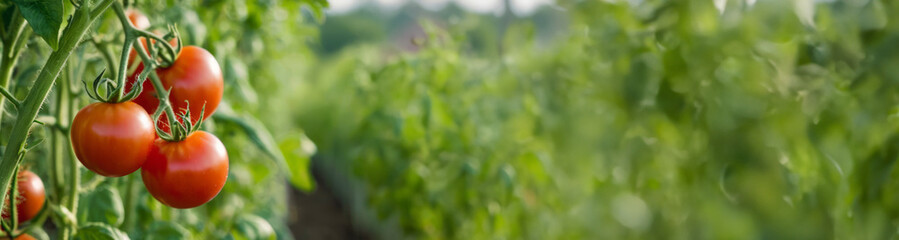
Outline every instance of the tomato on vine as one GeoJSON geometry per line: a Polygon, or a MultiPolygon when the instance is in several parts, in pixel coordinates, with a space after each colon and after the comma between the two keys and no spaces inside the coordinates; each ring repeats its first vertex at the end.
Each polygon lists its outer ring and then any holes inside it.
{"type": "MultiPolygon", "coordinates": [[[[163,86],[171,89],[169,99],[173,107],[177,111],[188,108],[188,100],[190,112],[197,113],[203,111],[202,119],[206,119],[214,112],[221,100],[223,93],[223,78],[220,66],[212,54],[202,48],[194,46],[184,46],[171,66],[155,69],[163,86]]],[[[152,84],[148,81],[143,84],[144,91],[133,101],[140,105],[149,113],[154,114],[159,104],[159,100],[152,84]]],[[[136,80],[136,76],[128,79],[127,92],[134,85],[136,80]]],[[[196,122],[200,117],[199,113],[191,116],[191,122],[196,122]]],[[[163,126],[167,126],[167,119],[162,117],[163,126]]],[[[137,67],[141,70],[142,66],[137,67]]]]}
{"type": "Polygon", "coordinates": [[[138,105],[132,102],[110,103],[98,102],[86,106],[77,113],[71,125],[71,142],[76,156],[85,167],[98,174],[109,177],[116,177],[128,175],[141,167],[146,159],[151,146],[155,138],[155,128],[149,115],[138,105]]]}
{"type": "MultiPolygon", "coordinates": [[[[26,170],[20,171],[17,177],[18,190],[18,194],[10,197],[16,197],[16,211],[17,219],[19,223],[25,222],[32,219],[38,215],[44,204],[46,195],[44,185],[41,179],[33,172],[26,170]]],[[[8,219],[10,217],[5,209],[2,215],[3,219],[8,219]]],[[[5,201],[9,204],[9,198],[5,201]]]]}
{"type": "Polygon", "coordinates": [[[176,208],[191,208],[199,206],[213,199],[222,189],[228,177],[229,162],[226,150],[222,142],[216,136],[204,131],[191,132],[184,140],[171,142],[158,138],[152,145],[147,161],[141,169],[142,179],[149,193],[165,205],[176,208]]]}

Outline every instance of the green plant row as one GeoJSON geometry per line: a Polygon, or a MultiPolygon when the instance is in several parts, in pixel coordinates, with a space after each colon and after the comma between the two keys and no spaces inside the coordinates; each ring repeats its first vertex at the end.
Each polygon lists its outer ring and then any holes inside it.
{"type": "Polygon", "coordinates": [[[385,238],[472,239],[757,239],[896,238],[895,223],[899,216],[899,179],[896,170],[899,133],[897,127],[899,32],[899,5],[891,1],[646,1],[559,1],[557,9],[564,18],[564,30],[549,41],[536,41],[543,33],[526,19],[512,22],[496,42],[502,51],[495,55],[472,51],[471,21],[483,24],[484,18],[463,14],[444,24],[425,24],[429,37],[421,39],[418,52],[387,54],[390,48],[368,45],[352,45],[321,64],[298,90],[300,124],[318,145],[318,161],[339,186],[356,213],[385,238]]]}

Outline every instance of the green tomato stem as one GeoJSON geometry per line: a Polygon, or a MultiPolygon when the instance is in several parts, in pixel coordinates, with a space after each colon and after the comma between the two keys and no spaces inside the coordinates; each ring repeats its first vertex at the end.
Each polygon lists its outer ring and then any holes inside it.
{"type": "MultiPolygon", "coordinates": [[[[174,55],[174,51],[171,47],[165,40],[147,32],[134,28],[130,23],[124,12],[124,7],[120,2],[115,2],[113,8],[116,14],[119,19],[126,37],[126,45],[133,44],[138,55],[141,59],[144,66],[144,71],[148,71],[150,80],[153,85],[160,103],[159,108],[166,112],[169,122],[172,139],[167,139],[163,137],[166,140],[181,140],[182,136],[186,136],[186,133],[182,134],[178,128],[172,125],[178,124],[176,116],[168,97],[169,96],[154,70],[157,66],[156,62],[147,54],[147,49],[137,41],[133,41],[134,36],[142,36],[159,40],[174,55]]],[[[127,60],[127,55],[123,54],[123,59],[127,60]]],[[[155,125],[157,119],[153,119],[155,125]]],[[[126,64],[126,60],[121,63],[126,64]]],[[[121,72],[119,75],[122,76],[121,72]]]]}
{"type": "MultiPolygon", "coordinates": [[[[62,138],[60,131],[54,131],[50,133],[52,138],[51,145],[51,155],[52,161],[50,178],[51,176],[51,189],[58,205],[66,201],[64,200],[65,178],[63,170],[64,166],[64,162],[63,147],[67,140],[62,138]]],[[[63,86],[57,85],[58,89],[56,92],[56,107],[54,116],[57,122],[64,121],[61,117],[62,113],[63,104],[65,100],[63,93],[63,86]]],[[[62,72],[65,76],[60,78],[65,79],[70,78],[69,71],[62,72]]],[[[66,64],[66,68],[70,68],[70,64],[66,64]]]]}
{"type": "MultiPolygon", "coordinates": [[[[145,67],[145,71],[150,71],[149,79],[153,85],[158,97],[160,104],[159,108],[163,109],[165,112],[169,121],[170,126],[169,128],[173,139],[177,140],[181,140],[183,135],[186,135],[186,133],[182,135],[179,128],[175,127],[174,124],[178,124],[173,108],[169,100],[169,96],[157,74],[153,70],[156,66],[154,62],[150,58],[145,51],[144,47],[139,45],[140,49],[137,51],[143,62],[145,67]]],[[[164,139],[168,141],[169,139],[164,139]]]]}
{"type": "Polygon", "coordinates": [[[134,33],[133,28],[127,16],[121,2],[116,1],[113,8],[123,28],[125,35],[125,40],[123,47],[116,77],[116,86],[114,96],[115,101],[119,101],[123,97],[125,89],[125,80],[127,73],[128,64],[130,51],[132,50],[132,43],[137,41],[137,34],[134,33]]]}
{"type": "MultiPolygon", "coordinates": [[[[9,210],[10,210],[9,215],[10,222],[13,233],[18,227],[17,205],[18,195],[18,177],[16,177],[11,180],[11,186],[10,195],[12,196],[9,200],[9,205],[10,203],[9,210]]],[[[20,170],[18,165],[16,166],[13,173],[17,176],[20,170]]]]}
{"type": "MultiPolygon", "coordinates": [[[[61,159],[63,155],[62,150],[67,149],[68,158],[69,162],[68,167],[69,172],[68,175],[67,188],[69,196],[66,200],[67,206],[75,214],[77,214],[78,198],[79,189],[81,185],[80,178],[79,164],[77,159],[74,155],[73,150],[67,141],[68,131],[60,129],[54,136],[57,136],[61,143],[66,145],[59,146],[59,155],[61,159]]],[[[58,101],[56,117],[60,123],[71,121],[72,116],[69,107],[71,104],[69,103],[71,98],[69,88],[72,85],[68,82],[74,80],[74,76],[68,74],[70,78],[61,78],[60,83],[56,85],[59,86],[58,95],[61,100],[58,101]]]]}
{"type": "Polygon", "coordinates": [[[46,220],[49,215],[51,211],[49,206],[44,206],[38,214],[29,224],[22,228],[18,230],[15,234],[18,235],[26,233],[29,233],[32,229],[41,227],[46,220]]]}
{"type": "Polygon", "coordinates": [[[136,200],[137,196],[136,180],[139,174],[135,173],[128,176],[125,182],[126,186],[125,187],[126,191],[124,200],[125,208],[123,224],[122,229],[126,232],[131,232],[134,224],[135,216],[137,212],[137,207],[136,200]]]}
{"type": "MultiPolygon", "coordinates": [[[[144,37],[150,38],[156,41],[157,42],[153,44],[161,44],[166,51],[170,56],[170,57],[173,62],[176,57],[177,59],[177,52],[179,51],[174,48],[176,47],[171,46],[168,41],[167,42],[164,38],[146,31],[134,28],[131,29],[138,35],[144,37]]],[[[180,43],[179,46],[180,48],[180,43]]]]}
{"type": "MultiPolygon", "coordinates": [[[[8,35],[3,38],[3,49],[0,58],[0,87],[7,90],[9,86],[9,81],[12,76],[12,71],[17,62],[20,53],[25,44],[27,37],[31,35],[26,30],[24,18],[16,11],[12,24],[11,24],[13,32],[8,33],[8,35]]],[[[0,113],[3,113],[5,109],[4,99],[6,98],[0,97],[0,113]]],[[[0,120],[2,120],[3,114],[0,114],[0,120]]]]}

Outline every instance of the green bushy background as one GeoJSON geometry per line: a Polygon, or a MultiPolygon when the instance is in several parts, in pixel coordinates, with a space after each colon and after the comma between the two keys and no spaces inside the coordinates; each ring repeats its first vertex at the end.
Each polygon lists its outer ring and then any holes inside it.
{"type": "Polygon", "coordinates": [[[375,40],[346,43],[339,49],[326,36],[346,36],[327,27],[350,29],[365,12],[329,18],[321,29],[325,50],[340,49],[317,62],[289,101],[298,104],[297,121],[319,148],[314,165],[327,174],[355,210],[355,216],[387,240],[400,236],[430,239],[601,239],[662,238],[685,239],[759,239],[888,238],[896,236],[899,179],[894,171],[897,156],[897,91],[899,48],[899,4],[889,1],[722,1],[725,7],[717,8],[713,1],[564,1],[533,16],[508,18],[457,13],[422,20],[427,37],[414,39],[418,52],[399,51],[382,32],[361,35],[375,40]],[[548,14],[556,23],[543,27],[542,14],[548,14]]]}

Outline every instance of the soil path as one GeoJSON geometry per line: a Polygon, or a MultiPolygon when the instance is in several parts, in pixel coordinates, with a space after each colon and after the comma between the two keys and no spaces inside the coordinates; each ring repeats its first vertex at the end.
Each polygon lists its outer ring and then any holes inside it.
{"type": "Polygon", "coordinates": [[[296,239],[309,240],[331,240],[354,239],[366,240],[373,239],[367,232],[363,232],[353,225],[352,220],[348,211],[340,202],[333,193],[328,183],[323,181],[318,172],[313,170],[313,174],[317,183],[317,189],[310,193],[304,193],[293,188],[290,188],[289,201],[290,201],[288,221],[288,226],[296,239]]]}

